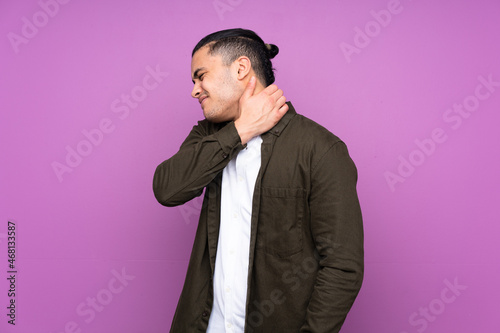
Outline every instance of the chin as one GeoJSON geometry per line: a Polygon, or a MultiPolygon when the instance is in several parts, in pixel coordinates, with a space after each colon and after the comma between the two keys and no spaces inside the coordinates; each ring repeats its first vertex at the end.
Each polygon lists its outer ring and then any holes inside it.
{"type": "Polygon", "coordinates": [[[203,112],[206,119],[211,122],[215,123],[219,123],[228,121],[232,120],[228,117],[220,114],[220,113],[213,111],[206,111],[204,110],[203,112]]]}
{"type": "Polygon", "coordinates": [[[217,116],[210,113],[204,112],[204,115],[205,117],[208,121],[216,123],[221,122],[221,120],[217,116]]]}
{"type": "Polygon", "coordinates": [[[207,120],[213,123],[220,123],[225,122],[230,120],[228,119],[227,119],[216,117],[205,117],[207,120]]]}

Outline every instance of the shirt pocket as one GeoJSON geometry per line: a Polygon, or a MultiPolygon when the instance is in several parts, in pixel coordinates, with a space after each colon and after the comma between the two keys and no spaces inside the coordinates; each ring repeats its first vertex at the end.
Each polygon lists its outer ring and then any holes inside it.
{"type": "Polygon", "coordinates": [[[259,217],[257,231],[256,246],[257,250],[281,258],[288,257],[301,251],[303,234],[302,227],[302,223],[304,216],[304,206],[306,198],[305,190],[298,188],[276,188],[262,187],[259,217]]]}

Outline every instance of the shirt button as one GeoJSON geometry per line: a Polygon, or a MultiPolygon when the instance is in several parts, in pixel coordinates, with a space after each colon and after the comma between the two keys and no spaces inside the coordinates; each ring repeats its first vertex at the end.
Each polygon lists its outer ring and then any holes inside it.
{"type": "Polygon", "coordinates": [[[232,324],[231,323],[227,323],[227,325],[226,325],[229,330],[232,326],[232,324]]]}
{"type": "Polygon", "coordinates": [[[228,287],[226,287],[225,291],[228,293],[232,290],[228,287]]]}
{"type": "Polygon", "coordinates": [[[237,213],[233,213],[233,218],[235,218],[235,220],[238,216],[238,214],[237,213]]]}

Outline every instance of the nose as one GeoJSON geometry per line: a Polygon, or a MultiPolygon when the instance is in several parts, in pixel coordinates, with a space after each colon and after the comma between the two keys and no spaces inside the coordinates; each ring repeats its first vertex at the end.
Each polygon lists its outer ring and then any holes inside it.
{"type": "Polygon", "coordinates": [[[191,96],[194,98],[199,98],[202,90],[199,84],[200,83],[196,83],[193,88],[192,93],[191,91],[191,96]]]}

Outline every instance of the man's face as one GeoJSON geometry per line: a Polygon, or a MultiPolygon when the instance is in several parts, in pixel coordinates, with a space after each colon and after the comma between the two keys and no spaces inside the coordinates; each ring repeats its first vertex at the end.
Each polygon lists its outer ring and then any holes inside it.
{"type": "Polygon", "coordinates": [[[200,101],[203,112],[206,119],[213,122],[233,121],[238,115],[238,101],[244,91],[239,87],[237,80],[237,68],[234,66],[224,66],[221,55],[208,55],[209,48],[205,46],[197,51],[193,56],[191,64],[191,74],[194,85],[191,95],[200,101]]]}

